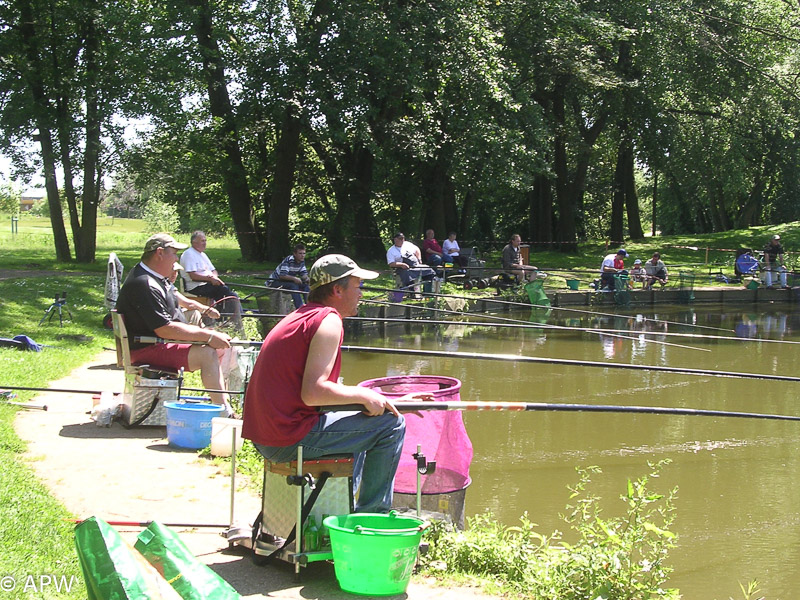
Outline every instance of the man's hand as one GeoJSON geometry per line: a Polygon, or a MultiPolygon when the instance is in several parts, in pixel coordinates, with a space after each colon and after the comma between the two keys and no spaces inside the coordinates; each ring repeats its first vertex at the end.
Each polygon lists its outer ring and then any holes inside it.
{"type": "Polygon", "coordinates": [[[200,310],[202,315],[205,315],[213,319],[219,319],[221,315],[217,309],[212,306],[206,306],[202,304],[198,303],[199,307],[201,307],[197,309],[200,310]]]}
{"type": "Polygon", "coordinates": [[[399,412],[389,399],[381,398],[375,398],[371,397],[363,400],[364,409],[362,412],[369,416],[380,416],[387,410],[397,416],[401,416],[399,412]]]}
{"type": "Polygon", "coordinates": [[[226,334],[222,332],[218,332],[213,330],[207,330],[210,337],[207,343],[210,346],[215,349],[223,349],[230,348],[230,342],[231,338],[226,334]]]}
{"type": "Polygon", "coordinates": [[[219,277],[215,275],[211,275],[209,278],[209,282],[211,283],[215,286],[219,286],[224,285],[224,283],[219,277]]]}

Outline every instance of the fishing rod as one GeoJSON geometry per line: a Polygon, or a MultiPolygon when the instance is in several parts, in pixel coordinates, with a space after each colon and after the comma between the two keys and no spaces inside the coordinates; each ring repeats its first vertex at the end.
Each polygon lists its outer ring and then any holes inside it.
{"type": "MultiPolygon", "coordinates": [[[[212,524],[190,523],[183,523],[171,522],[167,523],[157,522],[161,525],[179,528],[220,528],[224,529],[229,527],[229,524],[212,524]]],[[[147,528],[156,521],[134,521],[117,520],[113,521],[105,521],[108,525],[115,526],[123,526],[147,528]]],[[[81,523],[86,519],[68,518],[67,521],[74,523],[81,523]]]]}
{"type": "MultiPolygon", "coordinates": [[[[401,323],[429,325],[467,326],[519,329],[550,329],[570,332],[583,332],[588,331],[602,333],[610,333],[654,336],[665,337],[680,337],[700,340],[704,340],[783,344],[792,345],[800,344],[800,341],[759,338],[747,338],[735,336],[724,336],[676,332],[614,329],[604,328],[590,328],[521,322],[515,323],[494,323],[475,321],[459,321],[422,318],[382,317],[371,317],[353,316],[344,318],[345,321],[358,321],[382,323],[401,323]]],[[[250,318],[271,318],[280,319],[285,318],[286,314],[268,313],[251,313],[241,315],[250,318]]],[[[478,313],[462,313],[468,317],[479,317],[478,313]]],[[[222,316],[232,316],[234,313],[222,313],[222,316]]],[[[428,310],[426,307],[418,310],[428,310]]]]}
{"type": "Polygon", "coordinates": [[[768,380],[792,382],[800,382],[800,377],[714,370],[662,366],[658,365],[642,365],[627,363],[618,363],[555,358],[549,358],[515,355],[412,349],[386,348],[367,346],[341,346],[342,351],[364,352],[371,353],[448,358],[456,358],[528,363],[551,364],[570,366],[582,366],[602,368],[614,368],[653,372],[660,372],[702,376],[710,376],[768,380]]]}
{"type": "MultiPolygon", "coordinates": [[[[54,388],[36,387],[12,386],[4,385],[0,384],[0,390],[12,390],[44,392],[101,395],[109,391],[54,388]]],[[[192,391],[212,393],[222,393],[242,395],[246,392],[239,390],[220,390],[200,388],[192,388],[182,387],[181,391],[192,391]]],[[[161,343],[174,342],[174,340],[166,340],[161,338],[151,337],[135,337],[136,342],[147,343],[161,343]]],[[[231,341],[231,345],[248,346],[261,346],[263,342],[253,342],[245,341],[237,342],[231,341]]],[[[27,405],[22,403],[6,402],[9,404],[18,404],[22,406],[28,406],[39,409],[38,405],[27,405]]],[[[204,343],[198,342],[180,342],[195,345],[205,345],[204,343]]],[[[121,392],[111,392],[115,395],[119,395],[121,392]]],[[[40,410],[47,410],[46,405],[40,410]]],[[[4,403],[0,400],[0,404],[4,403]]]]}
{"type": "MultiPolygon", "coordinates": [[[[478,300],[503,305],[527,308],[538,308],[566,312],[571,312],[596,316],[605,316],[619,318],[633,319],[633,316],[569,308],[563,307],[541,306],[528,303],[497,299],[491,296],[477,296],[473,297],[427,292],[422,292],[422,294],[427,296],[449,298],[467,300],[478,300]]],[[[715,327],[676,322],[660,319],[655,319],[643,317],[643,320],[658,323],[664,323],[682,326],[729,332],[733,333],[733,330],[715,327]]],[[[397,290],[386,288],[380,288],[369,286],[365,286],[363,290],[392,292],[397,290]]],[[[374,300],[366,299],[361,300],[365,302],[375,302],[374,300]]]]}
{"type": "MultiPolygon", "coordinates": [[[[423,310],[431,311],[462,316],[466,314],[462,311],[457,311],[428,307],[424,307],[423,310]]],[[[484,314],[482,317],[497,320],[502,322],[521,323],[519,320],[502,317],[490,314],[484,314]]],[[[374,300],[364,300],[362,301],[380,305],[395,306],[399,306],[406,307],[403,304],[391,302],[374,300]]],[[[655,340],[646,339],[645,342],[663,345],[674,345],[667,342],[655,340]]],[[[599,333],[595,330],[586,328],[586,332],[598,335],[616,335],[599,333]]],[[[540,324],[543,329],[553,329],[558,326],[554,326],[547,324],[540,324]]],[[[683,348],[704,351],[708,351],[705,349],[688,346],[679,346],[683,348]]],[[[636,340],[636,338],[627,338],[618,335],[615,337],[620,337],[624,339],[629,339],[636,340]]]]}
{"type": "MultiPolygon", "coordinates": [[[[547,358],[517,355],[410,349],[388,348],[365,346],[344,345],[340,347],[343,352],[360,352],[448,358],[456,358],[546,364],[553,364],[571,366],[585,366],[603,368],[614,368],[653,372],[661,372],[703,376],[708,376],[800,382],[800,377],[740,372],[723,371],[662,366],[658,365],[639,365],[635,364],[591,361],[583,361],[571,359],[547,358]]],[[[231,340],[231,346],[261,347],[264,342],[231,340]]],[[[169,341],[160,338],[143,336],[134,338],[138,343],[163,343],[169,341]]],[[[207,345],[203,342],[181,342],[194,345],[207,345]]]]}
{"type": "MultiPolygon", "coordinates": [[[[468,401],[404,401],[393,404],[399,412],[412,412],[424,410],[443,411],[501,411],[524,412],[573,412],[618,413],[673,415],[718,417],[747,418],[792,421],[800,421],[800,416],[698,409],[639,406],[576,404],[538,403],[506,402],[468,401]]],[[[361,405],[325,406],[322,411],[360,411],[365,408],[361,405]]]]}

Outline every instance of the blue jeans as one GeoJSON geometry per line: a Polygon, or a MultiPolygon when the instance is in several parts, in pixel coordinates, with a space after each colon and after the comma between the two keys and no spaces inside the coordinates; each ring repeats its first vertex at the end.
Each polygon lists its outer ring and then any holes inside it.
{"type": "MultiPolygon", "coordinates": [[[[309,292],[310,288],[307,284],[297,284],[293,282],[269,280],[267,283],[267,287],[309,292]]],[[[292,293],[291,295],[296,309],[302,307],[304,303],[304,294],[292,293]]]]}
{"type": "Polygon", "coordinates": [[[432,280],[435,275],[434,270],[424,266],[420,266],[420,267],[408,269],[396,269],[396,271],[400,277],[402,287],[406,288],[410,286],[415,280],[420,279],[427,281],[432,280]]]}
{"type": "Polygon", "coordinates": [[[338,411],[322,413],[319,420],[312,429],[298,444],[282,447],[271,447],[254,444],[263,457],[276,462],[287,462],[295,459],[298,446],[303,445],[303,458],[316,458],[327,455],[354,454],[353,494],[357,496],[355,511],[385,513],[391,509],[395,474],[399,463],[405,434],[405,420],[388,412],[372,418],[359,412],[338,411]]]}

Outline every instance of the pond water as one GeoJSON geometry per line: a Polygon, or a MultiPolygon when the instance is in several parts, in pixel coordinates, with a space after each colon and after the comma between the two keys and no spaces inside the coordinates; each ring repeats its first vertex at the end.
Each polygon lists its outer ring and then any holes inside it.
{"type": "MultiPolygon", "coordinates": [[[[795,598],[800,587],[800,505],[796,491],[800,484],[800,422],[682,416],[538,412],[470,412],[463,415],[474,447],[472,482],[466,497],[467,516],[490,511],[504,523],[514,525],[525,511],[543,535],[567,527],[559,517],[569,500],[568,486],[577,483],[576,467],[599,466],[604,473],[593,477],[592,489],[603,498],[606,514],[620,514],[628,478],[635,479],[648,473],[647,461],[672,460],[651,487],[662,493],[677,485],[675,533],[680,537],[667,562],[675,569],[668,585],[679,588],[685,598],[742,598],[739,584],[757,579],[766,598],[795,598]]],[[[736,341],[659,336],[648,342],[634,333],[627,339],[590,333],[488,327],[393,325],[382,331],[349,332],[345,344],[502,354],[641,364],[642,370],[634,370],[363,353],[345,353],[342,373],[347,383],[385,376],[412,374],[448,375],[462,380],[461,400],[643,405],[800,415],[798,400],[799,383],[651,372],[648,365],[800,376],[800,346],[787,343],[761,343],[747,339],[757,337],[790,342],[800,342],[800,319],[789,304],[741,307],[700,305],[627,309],[625,315],[602,317],[555,311],[547,315],[532,315],[530,311],[498,313],[501,317],[569,326],[737,336],[736,341]],[[660,341],[692,348],[663,345],[660,341]]]]}

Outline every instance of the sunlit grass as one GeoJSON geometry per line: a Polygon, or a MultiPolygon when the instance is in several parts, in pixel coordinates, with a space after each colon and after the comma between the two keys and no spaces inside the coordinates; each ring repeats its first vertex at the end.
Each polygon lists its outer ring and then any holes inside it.
{"type": "MultiPolygon", "coordinates": [[[[99,275],[65,276],[0,280],[0,337],[12,337],[18,334],[25,334],[46,347],[38,353],[0,347],[0,386],[46,387],[49,382],[65,376],[75,368],[89,361],[104,348],[112,345],[112,333],[102,328],[104,285],[103,277],[99,275]],[[67,292],[67,305],[72,315],[60,328],[57,316],[39,326],[39,321],[54,299],[54,294],[67,292]]],[[[4,551],[0,554],[0,573],[9,574],[19,581],[26,575],[52,574],[77,577],[71,593],[57,593],[51,588],[45,598],[85,598],[85,591],[75,552],[71,524],[66,520],[70,515],[35,478],[23,455],[25,445],[12,430],[16,408],[0,404],[0,458],[4,467],[0,471],[0,543],[4,551]]],[[[34,597],[20,589],[3,597],[16,598],[34,597]]],[[[18,391],[18,400],[26,401],[36,393],[18,391]]]]}

